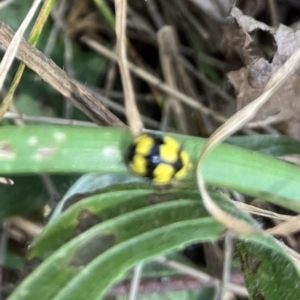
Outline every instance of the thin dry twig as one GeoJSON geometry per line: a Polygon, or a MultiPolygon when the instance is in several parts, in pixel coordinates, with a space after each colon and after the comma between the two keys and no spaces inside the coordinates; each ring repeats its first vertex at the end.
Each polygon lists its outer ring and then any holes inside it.
{"type": "MultiPolygon", "coordinates": [[[[52,117],[29,115],[21,113],[11,112],[6,112],[3,119],[9,119],[13,120],[17,119],[30,122],[39,123],[59,125],[70,126],[93,127],[98,126],[94,123],[86,121],[82,121],[73,119],[65,119],[52,117]]],[[[104,97],[90,89],[90,88],[86,87],[87,90],[91,92],[95,97],[95,98],[100,100],[103,104],[114,111],[124,115],[124,107],[115,102],[111,101],[107,98],[104,97]]],[[[141,115],[142,119],[145,124],[150,127],[156,129],[160,128],[160,123],[146,116],[141,115]]]]}
{"type": "Polygon", "coordinates": [[[216,286],[215,288],[214,295],[212,300],[220,300],[221,296],[221,286],[216,286]]]}
{"type": "Polygon", "coordinates": [[[116,17],[116,21],[117,49],[118,62],[123,86],[127,121],[132,132],[135,137],[141,134],[143,127],[143,123],[140,116],[136,105],[134,92],[129,70],[128,68],[128,64],[126,46],[126,30],[127,8],[127,0],[115,0],[116,17]]]}
{"type": "MultiPolygon", "coordinates": [[[[158,257],[153,260],[163,264],[169,266],[169,267],[182,272],[197,279],[210,285],[211,286],[218,286],[222,285],[220,280],[209,275],[205,273],[190,267],[175,261],[169,260],[165,257],[158,257]]],[[[245,287],[234,284],[229,282],[227,286],[227,289],[231,291],[240,296],[247,297],[248,293],[245,287]]]]}
{"type": "Polygon", "coordinates": [[[17,119],[25,121],[48,124],[60,125],[77,126],[93,127],[97,126],[96,124],[91,122],[85,121],[74,120],[58,118],[41,116],[27,115],[27,114],[12,112],[6,112],[4,116],[5,119],[13,119],[11,120],[17,119]]]}
{"type": "Polygon", "coordinates": [[[294,234],[300,231],[300,215],[294,217],[293,218],[292,216],[290,220],[283,222],[270,229],[266,230],[266,232],[270,234],[275,235],[287,236],[291,234],[294,234]]]}
{"type": "Polygon", "coordinates": [[[284,114],[279,113],[279,114],[272,116],[266,118],[266,119],[258,121],[253,122],[249,122],[247,125],[247,128],[253,128],[264,127],[272,125],[275,125],[286,121],[287,120],[287,116],[284,114]]]}
{"type": "MultiPolygon", "coordinates": [[[[128,63],[128,68],[137,76],[141,78],[150,84],[154,85],[156,87],[167,94],[176,98],[192,108],[196,109],[222,123],[228,119],[223,116],[207,107],[203,105],[194,99],[174,89],[165,83],[155,76],[144,70],[129,62],[128,63]]],[[[94,50],[98,52],[109,59],[117,61],[117,55],[99,43],[93,40],[86,36],[83,36],[81,39],[84,43],[94,50]]]]}
{"type": "MultiPolygon", "coordinates": [[[[73,48],[71,40],[66,34],[63,35],[64,47],[64,68],[66,72],[69,77],[74,78],[74,74],[75,74],[73,67],[73,48]]],[[[73,113],[74,107],[72,103],[69,99],[65,98],[64,101],[64,112],[63,116],[66,118],[71,118],[73,113]]]]}
{"type": "Polygon", "coordinates": [[[234,201],[232,202],[240,209],[248,213],[259,216],[266,217],[273,219],[284,221],[288,221],[292,218],[294,218],[292,216],[288,215],[279,214],[271,211],[260,208],[259,208],[255,206],[240,202],[234,201]]]}
{"type": "MultiPolygon", "coordinates": [[[[124,126],[124,123],[120,121],[117,117],[104,107],[91,93],[87,92],[85,88],[72,79],[68,77],[66,73],[53,62],[37,49],[28,44],[26,41],[22,40],[17,51],[16,57],[36,73],[45,81],[64,96],[70,99],[76,107],[80,109],[98,125],[124,126]]],[[[6,48],[8,47],[14,35],[14,32],[2,22],[0,22],[0,45],[2,45],[6,48]]]]}
{"type": "Polygon", "coordinates": [[[228,286],[230,278],[231,271],[231,267],[233,250],[233,238],[234,236],[232,232],[228,231],[226,234],[225,239],[225,254],[224,261],[222,278],[221,293],[221,299],[224,300],[225,298],[225,296],[228,290],[228,286]]]}
{"type": "Polygon", "coordinates": [[[190,24],[195,30],[198,33],[199,37],[205,41],[208,41],[210,37],[210,35],[208,31],[198,20],[198,18],[197,18],[192,14],[188,5],[186,5],[185,1],[177,0],[175,0],[174,3],[178,8],[187,22],[191,23],[190,24]]]}
{"type": "MultiPolygon", "coordinates": [[[[103,94],[106,98],[110,94],[113,88],[114,84],[116,80],[117,71],[117,67],[116,62],[112,61],[111,61],[107,69],[105,77],[104,92],[103,94]]],[[[136,98],[136,95],[135,96],[136,98]]]]}
{"type": "Polygon", "coordinates": [[[157,6],[155,1],[153,0],[149,0],[144,2],[148,11],[149,14],[152,19],[152,20],[158,30],[159,29],[164,25],[164,19],[163,19],[159,10],[157,6]]]}
{"type": "MultiPolygon", "coordinates": [[[[99,90],[92,87],[86,86],[86,89],[100,101],[108,108],[123,115],[126,115],[126,112],[124,106],[103,96],[102,95],[100,92],[94,92],[99,90]]],[[[142,120],[144,124],[151,127],[156,129],[160,126],[159,122],[146,116],[142,115],[141,116],[142,120]]]]}
{"type": "Polygon", "coordinates": [[[143,268],[143,263],[139,263],[134,269],[134,272],[133,277],[131,283],[128,300],[133,300],[137,299],[137,298],[139,287],[140,282],[143,268]]]}
{"type": "MultiPolygon", "coordinates": [[[[72,43],[70,37],[66,33],[65,27],[63,21],[62,21],[65,15],[68,8],[68,0],[63,0],[58,2],[54,9],[51,12],[54,21],[54,25],[50,33],[45,50],[45,55],[50,56],[49,54],[52,52],[53,48],[59,32],[61,32],[63,37],[64,47],[64,69],[69,77],[74,78],[73,61],[73,50],[72,43]]],[[[73,106],[69,99],[64,98],[64,118],[71,118],[73,111],[73,106]]]]}
{"type": "MultiPolygon", "coordinates": [[[[288,244],[295,248],[295,240],[292,235],[292,234],[296,233],[300,231],[300,224],[299,220],[300,216],[293,216],[276,213],[269,209],[265,209],[252,205],[236,201],[232,201],[234,205],[243,211],[253,215],[270,218],[274,221],[276,225],[270,229],[266,230],[266,233],[273,235],[279,235],[284,236],[287,240],[288,244]],[[282,221],[286,221],[282,223],[278,223],[282,221]]],[[[267,202],[263,204],[269,206],[267,202]]]]}
{"type": "Polygon", "coordinates": [[[59,32],[60,31],[62,31],[65,36],[64,27],[64,25],[62,21],[63,17],[64,16],[66,12],[68,7],[68,3],[67,0],[61,0],[54,6],[51,12],[52,18],[54,22],[52,28],[48,37],[46,45],[44,49],[44,54],[49,57],[51,57],[52,52],[54,48],[59,32]]]}
{"type": "MultiPolygon", "coordinates": [[[[260,209],[268,211],[272,214],[276,215],[275,211],[274,213],[275,207],[273,206],[268,202],[258,199],[256,199],[251,202],[251,205],[260,209]]],[[[298,243],[296,237],[291,234],[289,235],[285,235],[285,240],[287,244],[288,245],[293,249],[297,249],[298,247],[298,243]]],[[[276,218],[271,218],[272,222],[276,225],[275,226],[281,223],[282,223],[283,220],[282,219],[276,218]]],[[[292,220],[293,216],[288,216],[288,218],[284,219],[284,221],[292,220]]],[[[284,215],[279,215],[279,217],[284,217],[284,215]]]]}
{"type": "Polygon", "coordinates": [[[268,0],[269,15],[271,16],[272,27],[276,28],[279,24],[280,23],[279,20],[279,16],[277,10],[276,4],[277,6],[277,4],[275,0],[268,0]]]}
{"type": "Polygon", "coordinates": [[[182,63],[188,72],[190,72],[197,79],[204,84],[214,93],[229,103],[234,103],[235,101],[234,97],[230,95],[216,84],[210,81],[205,75],[205,74],[198,69],[194,67],[191,62],[182,56],[181,59],[182,63]]]}
{"type": "MultiPolygon", "coordinates": [[[[11,40],[6,52],[0,64],[0,90],[1,92],[4,82],[4,81],[10,68],[15,57],[20,43],[21,43],[22,38],[25,31],[29,25],[37,10],[42,0],[35,0],[25,18],[19,28],[16,32],[14,36],[11,40]]],[[[9,103],[2,103],[0,109],[0,118],[2,117],[9,106],[9,103]]]]}
{"type": "Polygon", "coordinates": [[[12,217],[9,219],[9,223],[11,227],[13,227],[17,228],[22,231],[26,233],[29,237],[34,238],[41,234],[43,227],[36,224],[28,220],[21,217],[12,217]]]}
{"type": "MultiPolygon", "coordinates": [[[[175,33],[171,26],[164,26],[159,30],[157,35],[158,39],[159,52],[160,56],[160,60],[164,77],[167,84],[171,86],[174,90],[178,90],[178,86],[176,78],[177,74],[176,69],[176,64],[179,54],[177,48],[175,33]]],[[[168,113],[173,112],[175,116],[176,127],[180,129],[180,132],[184,134],[188,134],[188,127],[187,122],[182,104],[176,98],[172,97],[168,97],[165,102],[166,102],[164,109],[164,116],[163,120],[168,120],[169,118],[168,113]]]]}
{"type": "MultiPolygon", "coordinates": [[[[177,275],[166,278],[163,278],[166,280],[161,280],[161,278],[150,278],[142,279],[139,286],[139,295],[144,294],[154,294],[178,291],[197,290],[201,290],[199,289],[213,287],[213,285],[209,283],[204,282],[191,276],[181,276],[177,275]]],[[[117,297],[117,296],[128,295],[130,287],[130,283],[127,279],[115,285],[106,295],[117,297]]],[[[240,282],[242,278],[242,274],[238,273],[236,274],[232,274],[231,278],[233,281],[236,280],[240,282]]]]}

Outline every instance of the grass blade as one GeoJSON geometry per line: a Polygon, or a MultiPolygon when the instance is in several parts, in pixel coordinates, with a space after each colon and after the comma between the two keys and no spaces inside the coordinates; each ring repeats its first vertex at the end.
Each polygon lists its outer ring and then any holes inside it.
{"type": "MultiPolygon", "coordinates": [[[[133,141],[128,129],[103,127],[95,128],[80,128],[56,126],[30,126],[23,128],[17,128],[13,126],[1,127],[0,136],[0,173],[5,174],[28,173],[72,173],[99,172],[105,174],[129,174],[124,159],[128,146],[133,141]]],[[[222,144],[213,150],[203,165],[205,179],[208,184],[234,190],[252,196],[261,198],[295,211],[300,212],[300,168],[268,156],[226,144],[222,144]]],[[[182,143],[184,148],[190,155],[194,165],[204,144],[204,139],[171,134],[182,143]]],[[[194,181],[196,176],[192,170],[187,180],[194,181]]]]}

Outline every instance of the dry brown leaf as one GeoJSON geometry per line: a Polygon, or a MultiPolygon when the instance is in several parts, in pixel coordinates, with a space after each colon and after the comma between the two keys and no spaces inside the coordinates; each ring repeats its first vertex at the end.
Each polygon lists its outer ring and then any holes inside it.
{"type": "MultiPolygon", "coordinates": [[[[238,70],[227,73],[228,78],[235,90],[237,97],[237,111],[244,107],[262,94],[266,87],[267,83],[272,76],[295,51],[300,48],[300,31],[281,25],[275,30],[263,23],[259,22],[248,16],[243,15],[241,11],[234,7],[231,12],[228,23],[225,28],[224,38],[223,42],[227,52],[233,51],[239,55],[245,67],[243,67],[238,70]]],[[[286,132],[289,132],[293,137],[297,137],[300,119],[300,86],[299,84],[300,76],[297,72],[300,68],[299,62],[295,68],[296,73],[290,77],[283,87],[263,106],[254,119],[256,121],[264,120],[268,117],[279,114],[289,121],[285,125],[286,132]]]]}
{"type": "Polygon", "coordinates": [[[252,101],[245,106],[228,119],[227,122],[220,126],[208,140],[202,150],[197,167],[197,184],[202,197],[203,203],[205,207],[214,218],[236,233],[255,234],[263,234],[263,232],[247,223],[228,214],[219,207],[216,204],[209,195],[201,171],[201,164],[210,151],[217,145],[219,144],[231,135],[240,129],[248,122],[254,118],[261,110],[264,105],[271,99],[276,96],[278,92],[290,79],[299,65],[300,59],[300,47],[274,72],[266,84],[262,94],[253,101],[252,101]]]}

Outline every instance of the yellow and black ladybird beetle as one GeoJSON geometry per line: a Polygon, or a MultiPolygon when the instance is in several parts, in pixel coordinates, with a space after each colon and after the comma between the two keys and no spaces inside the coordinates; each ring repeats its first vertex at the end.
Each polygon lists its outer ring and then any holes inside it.
{"type": "Polygon", "coordinates": [[[135,173],[141,176],[149,178],[153,181],[154,184],[165,185],[169,184],[173,178],[180,180],[187,174],[190,166],[190,159],[187,153],[183,151],[181,145],[173,138],[166,136],[161,136],[153,134],[143,134],[135,139],[128,152],[128,157],[129,168],[135,173]]]}

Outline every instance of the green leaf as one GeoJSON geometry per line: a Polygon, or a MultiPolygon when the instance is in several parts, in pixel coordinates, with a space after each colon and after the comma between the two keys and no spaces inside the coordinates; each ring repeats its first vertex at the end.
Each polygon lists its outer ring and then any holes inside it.
{"type": "Polygon", "coordinates": [[[1,147],[0,164],[0,173],[5,174],[35,173],[39,172],[48,173],[79,173],[92,172],[115,173],[123,174],[127,173],[127,169],[124,163],[124,153],[131,140],[130,132],[124,129],[102,128],[86,128],[74,127],[33,125],[24,127],[10,126],[2,127],[0,131],[0,143],[1,147]]]}
{"type": "MultiPolygon", "coordinates": [[[[101,76],[107,69],[108,61],[102,56],[96,55],[92,52],[88,51],[83,51],[75,42],[73,45],[74,57],[73,62],[74,60],[74,67],[75,75],[76,79],[87,84],[91,86],[97,86],[98,81],[101,76]]],[[[57,53],[57,56],[61,56],[61,53],[57,53]]]]}
{"type": "Polygon", "coordinates": [[[267,300],[280,299],[298,300],[300,296],[300,277],[299,270],[291,263],[291,259],[285,251],[276,243],[274,239],[267,237],[252,237],[250,241],[246,240],[238,244],[242,267],[244,273],[246,285],[249,293],[250,299],[263,299],[267,300]]]}
{"type": "Polygon", "coordinates": [[[123,277],[128,270],[139,261],[150,258],[161,253],[170,252],[196,240],[205,241],[217,238],[222,232],[224,228],[211,218],[207,217],[199,219],[194,219],[204,214],[197,202],[185,200],[177,200],[148,207],[132,212],[99,224],[86,231],[63,246],[51,256],[29,276],[13,294],[9,299],[45,299],[63,299],[66,295],[56,296],[73,279],[84,280],[81,284],[81,292],[74,297],[73,292],[67,291],[67,295],[73,299],[82,299],[83,295],[89,299],[94,299],[93,295],[97,294],[96,299],[102,295],[112,283],[123,277]],[[79,272],[87,263],[86,272],[79,272]],[[23,294],[24,289],[31,292],[23,294]],[[91,289],[85,284],[92,285],[91,289]],[[78,279],[82,274],[84,278],[78,279]],[[94,281],[95,276],[99,278],[94,281]],[[96,270],[93,268],[96,263],[96,270]]]}
{"type": "MultiPolygon", "coordinates": [[[[129,145],[133,141],[128,129],[103,127],[95,128],[89,128],[54,126],[29,126],[22,128],[11,126],[5,126],[0,129],[0,174],[33,173],[41,172],[46,173],[67,173],[99,172],[105,174],[129,174],[125,161],[125,156],[129,145]]],[[[300,212],[300,184],[300,168],[274,158],[263,155],[227,144],[223,144],[214,149],[203,164],[203,171],[206,182],[211,185],[234,190],[251,196],[261,198],[295,211],[300,212]]],[[[195,166],[206,139],[169,134],[182,142],[184,148],[190,155],[195,166]]],[[[185,181],[195,181],[195,173],[193,169],[185,181]]]]}
{"type": "Polygon", "coordinates": [[[96,195],[80,201],[72,206],[61,215],[56,222],[52,223],[46,227],[42,234],[35,240],[29,256],[31,258],[39,256],[39,258],[44,259],[70,239],[100,222],[103,222],[109,219],[130,211],[144,207],[148,205],[151,197],[147,197],[154,193],[150,190],[130,190],[130,194],[126,188],[124,191],[103,193],[103,194],[96,195]]]}
{"type": "Polygon", "coordinates": [[[29,94],[21,94],[14,99],[14,103],[19,113],[32,115],[37,116],[53,116],[53,115],[48,107],[48,110],[43,108],[41,104],[29,94]]]}
{"type": "MultiPolygon", "coordinates": [[[[210,217],[199,200],[173,200],[161,203],[157,202],[160,196],[156,195],[155,199],[157,204],[150,205],[123,212],[117,212],[120,207],[126,206],[122,201],[118,202],[106,200],[107,208],[116,209],[118,216],[108,214],[102,223],[92,222],[88,228],[83,232],[79,230],[79,235],[63,245],[51,255],[28,277],[21,284],[8,300],[51,299],[60,300],[79,299],[100,299],[113,284],[123,278],[132,267],[143,261],[147,261],[155,256],[172,252],[194,242],[204,242],[212,240],[217,240],[224,231],[224,227],[210,217]]],[[[269,258],[269,264],[274,264],[283,275],[287,269],[291,282],[299,282],[299,272],[286,252],[281,249],[273,237],[266,236],[240,236],[240,243],[248,253],[258,253],[260,258],[269,258]]],[[[60,224],[59,229],[67,232],[74,221],[78,220],[75,216],[66,218],[81,203],[89,201],[95,205],[103,206],[104,200],[96,202],[96,197],[104,197],[97,195],[73,205],[59,216],[55,222],[49,225],[49,231],[45,230],[43,234],[47,235],[52,232],[45,240],[49,239],[51,243],[55,244],[55,237],[52,231],[56,222],[60,224]]],[[[217,193],[211,193],[217,204],[229,213],[254,225],[258,226],[249,215],[238,210],[233,203],[217,193]]],[[[37,244],[33,248],[36,256],[47,257],[46,249],[37,244]]],[[[166,200],[166,192],[161,192],[162,199],[166,200]]],[[[268,288],[263,294],[268,300],[268,288]]],[[[170,195],[175,194],[172,189],[170,195]]],[[[114,192],[108,192],[111,196],[114,192]]],[[[268,277],[269,282],[273,281],[268,277]]]]}
{"type": "MultiPolygon", "coordinates": [[[[48,224],[41,235],[36,239],[28,257],[44,259],[51,254],[61,246],[75,236],[83,232],[98,223],[111,219],[120,215],[163,202],[184,199],[194,200],[197,208],[201,209],[201,216],[209,216],[201,202],[199,204],[199,196],[197,192],[173,189],[165,192],[160,192],[150,189],[146,186],[137,188],[137,185],[127,184],[114,187],[117,191],[107,191],[106,189],[100,194],[89,197],[76,203],[59,215],[55,221],[48,224]]],[[[244,218],[245,216],[237,212],[231,204],[228,206],[227,200],[217,193],[210,194],[222,208],[230,213],[244,218]]],[[[251,220],[248,216],[248,221],[251,220]]]]}
{"type": "Polygon", "coordinates": [[[251,135],[247,136],[233,136],[226,140],[226,143],[262,153],[267,155],[276,156],[281,156],[295,154],[300,154],[300,141],[291,138],[287,136],[277,135],[251,135]]]}
{"type": "Polygon", "coordinates": [[[130,174],[112,174],[114,175],[106,174],[106,175],[95,173],[91,173],[82,176],[72,185],[56,207],[50,219],[50,223],[61,213],[65,205],[68,205],[69,200],[75,197],[78,199],[82,198],[86,198],[90,194],[94,194],[98,191],[104,188],[108,188],[103,192],[112,191],[116,191],[115,184],[134,182],[136,183],[132,185],[122,185],[116,189],[123,191],[134,188],[141,188],[141,184],[138,184],[138,182],[145,182],[145,178],[138,178],[130,174]]]}

